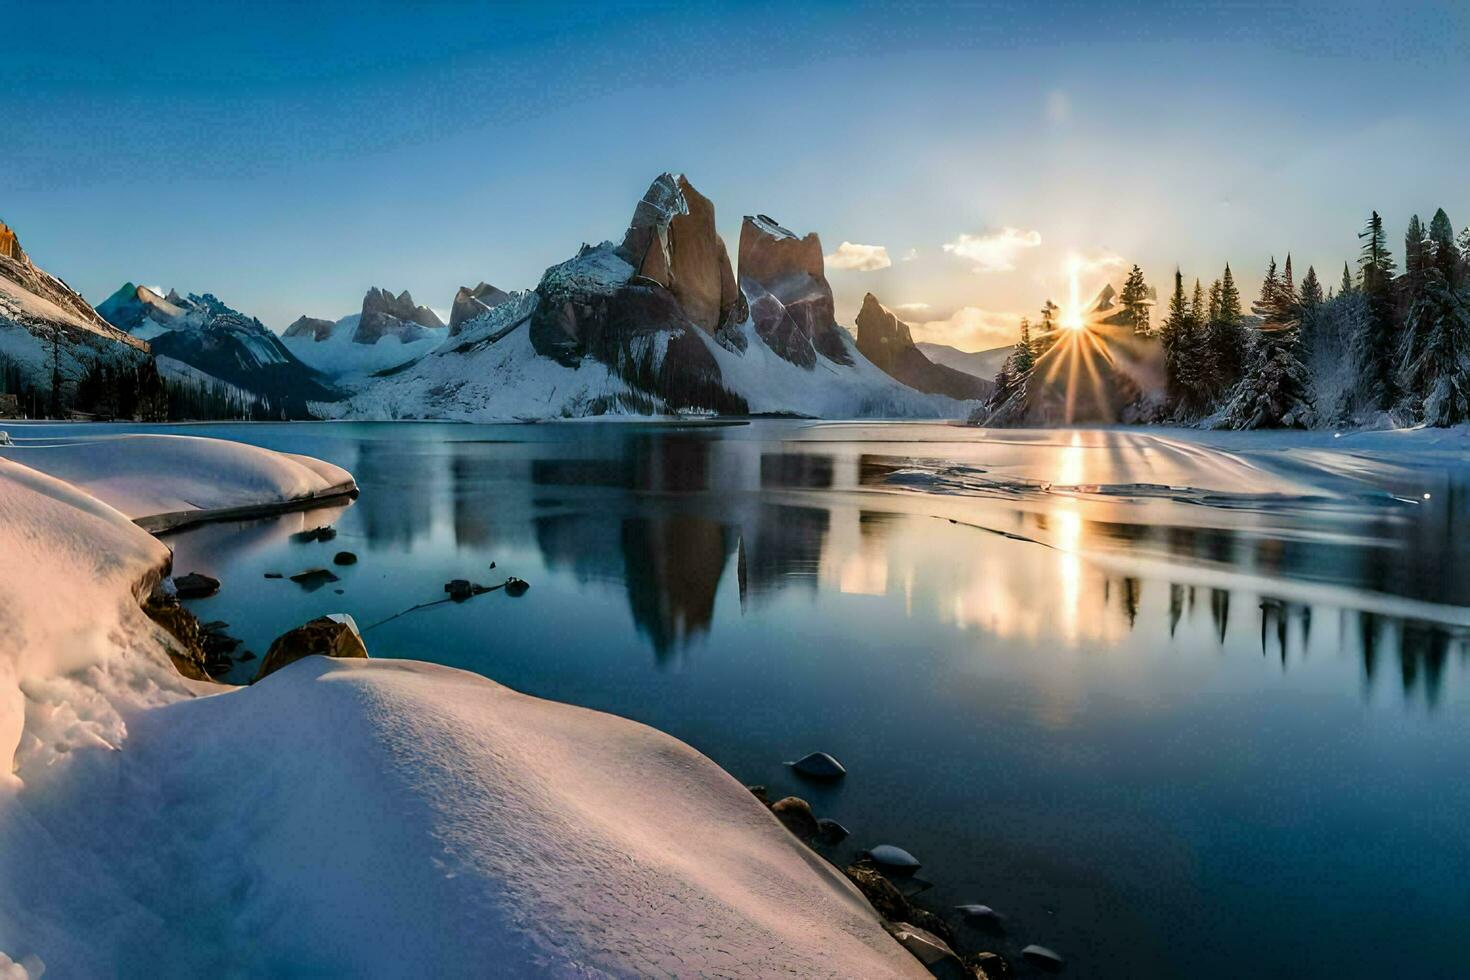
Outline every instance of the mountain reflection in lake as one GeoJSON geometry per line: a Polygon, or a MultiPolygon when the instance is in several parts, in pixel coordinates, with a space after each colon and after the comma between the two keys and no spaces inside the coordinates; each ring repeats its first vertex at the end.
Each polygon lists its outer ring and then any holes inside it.
{"type": "Polygon", "coordinates": [[[834,426],[771,421],[742,426],[576,425],[552,426],[330,425],[211,427],[208,432],[329,459],[353,470],[364,492],[352,507],[245,524],[211,526],[171,537],[179,568],[218,574],[224,591],[194,606],[203,619],[224,619],[259,654],[276,634],[322,612],[348,611],[365,625],[440,595],[449,577],[495,582],[512,573],[533,583],[520,600],[499,593],[416,612],[367,632],[373,655],[417,657],[483,673],[523,691],[634,717],[687,740],[744,781],[803,796],[855,833],[830,855],[839,863],[880,842],[900,843],[923,859],[935,906],[984,901],[1008,914],[1007,932],[988,940],[1012,956],[1031,941],[1062,950],[1079,976],[1287,976],[1301,971],[1354,978],[1389,972],[1411,948],[1421,976],[1466,974],[1470,955],[1442,924],[1470,920],[1470,845],[1461,829],[1470,794],[1462,769],[1470,749],[1465,472],[1454,467],[1374,469],[1375,485],[1321,457],[1304,486],[1302,457],[1208,453],[1177,438],[1149,444],[1128,433],[1018,434],[998,440],[938,425],[834,426]],[[261,575],[327,563],[339,547],[361,556],[334,587],[311,593],[261,575]],[[851,774],[837,786],[801,785],[781,763],[816,748],[837,754],[851,774]],[[331,519],[341,532],[333,545],[292,544],[290,532],[331,519]],[[1186,486],[1194,452],[1207,457],[1208,492],[1186,486]],[[1150,484],[1129,473],[1135,453],[1152,454],[1150,484]]]}

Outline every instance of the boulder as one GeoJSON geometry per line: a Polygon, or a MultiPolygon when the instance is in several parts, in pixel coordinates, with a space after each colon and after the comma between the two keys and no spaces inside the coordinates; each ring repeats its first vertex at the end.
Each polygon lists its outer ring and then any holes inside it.
{"type": "Polygon", "coordinates": [[[976,980],[1005,980],[1013,975],[1010,965],[1002,956],[993,952],[984,951],[965,957],[964,962],[971,968],[976,980]]]}
{"type": "Polygon", "coordinates": [[[321,342],[329,339],[335,326],[333,321],[303,315],[291,324],[281,335],[285,338],[308,337],[315,342],[321,342]]]}
{"type": "Polygon", "coordinates": [[[823,841],[829,844],[836,844],[850,836],[850,832],[842,825],[836,821],[828,818],[822,818],[817,821],[818,832],[823,841]]]}
{"type": "Polygon", "coordinates": [[[353,553],[349,551],[340,551],[334,555],[333,561],[335,565],[342,566],[355,564],[358,560],[357,556],[353,553]]]}
{"type": "Polygon", "coordinates": [[[846,770],[834,757],[824,752],[813,752],[790,764],[797,773],[808,778],[818,780],[834,780],[839,779],[846,775],[846,770]]]}
{"type": "Polygon", "coordinates": [[[930,932],[910,922],[899,922],[886,926],[893,937],[920,961],[933,976],[951,980],[973,980],[974,974],[961,960],[944,940],[930,932]]]}
{"type": "Polygon", "coordinates": [[[853,363],[841,331],[835,322],[833,294],[826,279],[821,243],[815,232],[801,238],[766,215],[744,216],[739,246],[738,284],[750,303],[750,314],[758,334],[778,355],[808,369],[814,367],[817,353],[842,365],[853,363]]]}
{"type": "Polygon", "coordinates": [[[869,862],[859,862],[845,868],[844,872],[884,920],[903,921],[909,918],[912,907],[900,891],[869,862]]]}
{"type": "Polygon", "coordinates": [[[875,863],[886,870],[902,874],[911,874],[915,872],[921,867],[921,863],[911,854],[902,848],[892,845],[884,844],[873,848],[866,853],[875,863]]]}
{"type": "Polygon", "coordinates": [[[449,325],[449,336],[453,337],[459,334],[463,325],[511,298],[509,294],[485,282],[482,281],[474,287],[463,286],[457,291],[451,309],[449,325]]]}
{"type": "Polygon", "coordinates": [[[873,293],[867,293],[856,321],[858,350],[876,366],[895,379],[917,390],[963,400],[988,398],[993,386],[977,377],[930,361],[913,342],[909,326],[881,305],[873,293]]]}
{"type": "Polygon", "coordinates": [[[1064,960],[1059,954],[1047,947],[1035,944],[1026,946],[1022,950],[1022,955],[1027,961],[1040,968],[1049,972],[1056,972],[1061,970],[1065,964],[1064,960]]]}
{"type": "Polygon", "coordinates": [[[257,681],[280,669],[305,657],[316,655],[346,658],[366,658],[368,655],[355,622],[344,613],[315,619],[280,636],[273,642],[261,663],[255,679],[257,681]]]}
{"type": "Polygon", "coordinates": [[[781,799],[771,805],[772,812],[791,833],[801,839],[806,840],[816,836],[818,829],[817,821],[810,806],[805,800],[792,796],[781,799]]]}
{"type": "Polygon", "coordinates": [[[314,567],[302,571],[290,576],[290,580],[300,585],[308,591],[314,591],[326,584],[338,581],[338,576],[324,567],[314,567]]]}
{"type": "Polygon", "coordinates": [[[197,599],[212,596],[220,590],[220,580],[194,571],[185,575],[177,576],[173,579],[177,596],[181,599],[197,599]]]}

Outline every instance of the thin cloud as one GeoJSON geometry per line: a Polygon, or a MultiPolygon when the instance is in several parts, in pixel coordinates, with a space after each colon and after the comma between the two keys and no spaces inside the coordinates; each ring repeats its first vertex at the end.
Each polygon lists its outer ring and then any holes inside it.
{"type": "Polygon", "coordinates": [[[867,245],[843,241],[834,253],[823,257],[830,268],[864,272],[881,270],[891,266],[892,262],[885,247],[880,245],[867,245]]]}
{"type": "Polygon", "coordinates": [[[982,273],[1008,272],[1015,270],[1015,261],[1021,252],[1042,245],[1042,237],[1038,231],[1006,227],[998,231],[980,235],[962,234],[954,240],[943,245],[944,251],[969,260],[974,263],[975,271],[982,273]]]}
{"type": "Polygon", "coordinates": [[[889,309],[898,314],[918,315],[929,312],[932,308],[930,304],[922,302],[914,302],[895,305],[889,309]]]}
{"type": "Polygon", "coordinates": [[[956,310],[947,317],[927,320],[914,320],[910,325],[915,340],[944,344],[968,351],[986,350],[1015,343],[1019,336],[1020,314],[987,310],[967,305],[956,310]]]}

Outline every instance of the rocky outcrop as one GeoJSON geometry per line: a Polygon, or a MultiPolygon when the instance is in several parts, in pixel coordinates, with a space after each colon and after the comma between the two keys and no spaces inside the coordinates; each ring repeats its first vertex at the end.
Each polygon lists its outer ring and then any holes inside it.
{"type": "Polygon", "coordinates": [[[715,229],[715,207],[682,175],[665,173],[656,178],[636,208],[620,249],[638,274],[669,289],[691,322],[712,335],[722,326],[745,319],[743,298],[737,286],[725,244],[715,229]]]}
{"type": "Polygon", "coordinates": [[[384,289],[373,287],[365,295],[358,325],[352,337],[354,343],[373,344],[385,337],[392,336],[407,344],[431,335],[428,331],[442,329],[445,325],[432,310],[425,306],[415,305],[409,292],[405,290],[396,296],[384,289]]]}
{"type": "Polygon", "coordinates": [[[815,367],[817,354],[839,363],[852,363],[835,322],[833,296],[825,276],[822,246],[815,232],[801,238],[766,215],[745,216],[739,246],[739,285],[748,301],[756,331],[775,352],[786,359],[807,368],[815,367]]]}
{"type": "Polygon", "coordinates": [[[584,245],[576,257],[547,270],[536,290],[537,302],[530,321],[530,336],[536,351],[570,366],[589,356],[609,366],[625,383],[666,403],[670,408],[745,413],[746,402],[726,389],[719,365],[702,333],[733,347],[721,334],[735,319],[743,320],[741,303],[725,294],[733,276],[719,260],[723,247],[714,231],[713,207],[683,178],[663,173],[639,202],[621,244],[584,245]]]}
{"type": "Polygon", "coordinates": [[[457,291],[451,310],[449,325],[449,337],[458,336],[463,325],[504,302],[510,298],[509,294],[485,282],[481,281],[476,287],[463,286],[457,291]]]}
{"type": "Polygon", "coordinates": [[[354,621],[347,615],[319,617],[280,636],[273,642],[259,668],[255,682],[278,670],[305,657],[315,655],[344,658],[367,658],[368,654],[354,621]]]}
{"type": "Polygon", "coordinates": [[[867,293],[856,321],[858,350],[876,366],[895,379],[918,390],[959,399],[980,399],[988,396],[993,386],[969,374],[931,362],[914,344],[909,326],[881,305],[873,294],[867,293]]]}
{"type": "Polygon", "coordinates": [[[330,338],[336,325],[334,321],[302,315],[282,333],[283,338],[309,337],[313,342],[322,342],[330,338]]]}

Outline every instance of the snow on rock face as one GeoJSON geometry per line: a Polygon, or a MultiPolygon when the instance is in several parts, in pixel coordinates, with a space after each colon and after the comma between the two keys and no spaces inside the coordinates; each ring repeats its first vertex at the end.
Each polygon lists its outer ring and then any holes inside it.
{"type": "Polygon", "coordinates": [[[291,324],[282,334],[283,339],[302,337],[307,337],[316,342],[321,342],[330,338],[336,325],[335,321],[303,315],[291,324]]]}
{"type": "Polygon", "coordinates": [[[739,284],[748,299],[757,332],[784,358],[806,368],[816,365],[815,353],[845,365],[846,350],[837,334],[832,293],[824,273],[824,260],[820,240],[814,232],[800,238],[765,215],[746,216],[742,225],[739,250],[739,284]]]}
{"type": "Polygon", "coordinates": [[[448,336],[453,337],[458,335],[464,323],[477,317],[510,298],[510,294],[482,281],[474,287],[463,286],[457,292],[451,310],[448,336]]]}
{"type": "Polygon", "coordinates": [[[371,345],[388,336],[395,337],[405,344],[431,336],[430,331],[442,331],[445,325],[429,307],[415,305],[409,292],[405,290],[396,296],[384,289],[373,287],[365,294],[359,321],[352,338],[355,343],[371,345]]]}
{"type": "Polygon", "coordinates": [[[989,394],[993,386],[970,375],[932,362],[914,345],[909,326],[883,307],[872,293],[867,293],[856,321],[858,350],[876,366],[895,379],[915,389],[958,399],[980,399],[989,394]]]}
{"type": "Polygon", "coordinates": [[[170,514],[285,502],[330,494],[334,489],[351,488],[352,476],[344,469],[319,460],[212,438],[165,435],[123,435],[43,442],[16,437],[14,445],[0,447],[0,457],[58,478],[88,492],[135,521],[170,514]]]}

